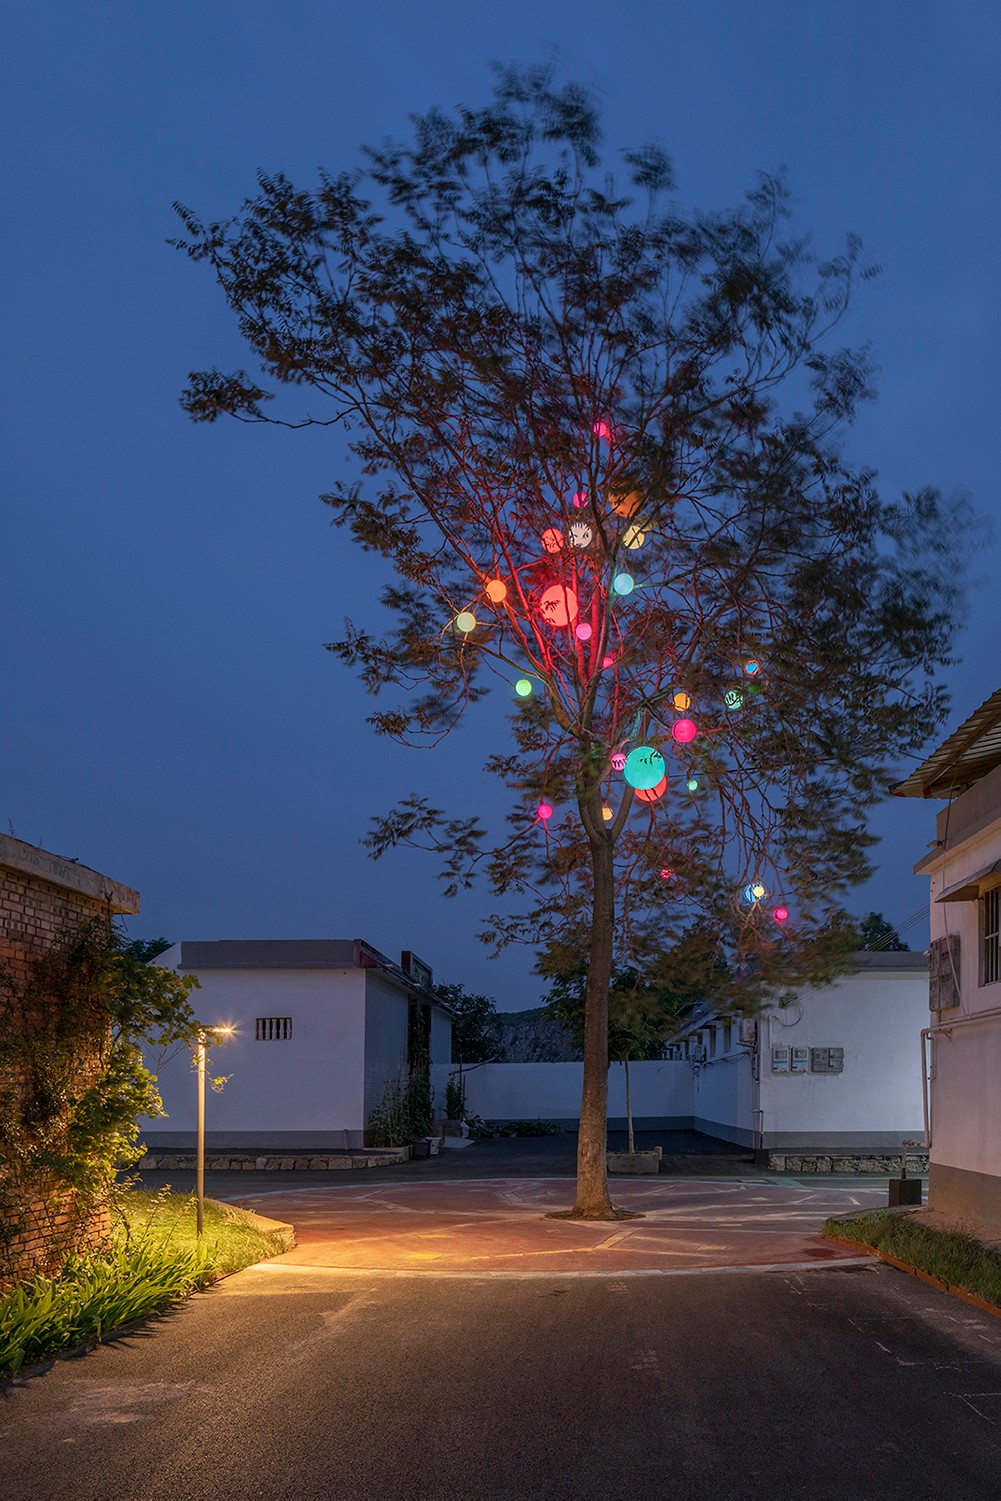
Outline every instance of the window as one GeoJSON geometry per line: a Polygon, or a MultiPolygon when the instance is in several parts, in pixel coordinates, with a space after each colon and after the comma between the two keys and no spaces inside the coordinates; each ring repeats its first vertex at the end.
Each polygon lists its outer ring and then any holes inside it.
{"type": "Polygon", "coordinates": [[[996,982],[1001,978],[1001,885],[986,890],[981,900],[981,983],[985,985],[996,982]]]}
{"type": "Polygon", "coordinates": [[[292,1017],[257,1017],[255,1023],[255,1041],[290,1040],[292,1033],[292,1017]]]}
{"type": "Polygon", "coordinates": [[[723,1024],[723,1053],[729,1053],[732,1045],[732,1023],[728,1021],[723,1024]]]}

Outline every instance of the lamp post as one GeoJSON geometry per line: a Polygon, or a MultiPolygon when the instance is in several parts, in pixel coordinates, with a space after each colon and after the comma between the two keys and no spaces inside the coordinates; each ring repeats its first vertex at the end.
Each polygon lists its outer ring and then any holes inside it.
{"type": "Polygon", "coordinates": [[[197,1128],[196,1151],[196,1234],[199,1239],[203,1233],[205,1118],[206,1040],[209,1034],[228,1035],[234,1031],[232,1026],[203,1027],[198,1039],[195,1056],[197,1076],[197,1128]]]}

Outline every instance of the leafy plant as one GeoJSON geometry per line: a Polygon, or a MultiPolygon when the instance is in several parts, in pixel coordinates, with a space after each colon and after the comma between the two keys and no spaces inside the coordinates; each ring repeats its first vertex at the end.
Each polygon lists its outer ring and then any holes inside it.
{"type": "Polygon", "coordinates": [[[445,1108],[446,1118],[453,1121],[463,1119],[465,1107],[465,1096],[464,1085],[460,1078],[450,1077],[447,1082],[445,1093],[445,1108]]]}

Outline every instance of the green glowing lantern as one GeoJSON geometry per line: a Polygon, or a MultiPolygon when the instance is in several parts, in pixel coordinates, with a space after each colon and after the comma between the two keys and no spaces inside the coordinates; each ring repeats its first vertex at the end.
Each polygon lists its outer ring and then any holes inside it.
{"type": "Polygon", "coordinates": [[[459,613],[456,618],[455,623],[457,630],[465,634],[472,632],[476,626],[476,618],[472,611],[465,610],[459,613]]]}
{"type": "Polygon", "coordinates": [[[623,771],[624,778],[633,788],[645,790],[655,788],[666,775],[666,764],[660,752],[653,747],[642,746],[634,749],[627,755],[623,771]]]}
{"type": "Polygon", "coordinates": [[[514,684],[516,693],[522,698],[526,698],[532,694],[533,690],[533,686],[530,680],[526,678],[521,678],[514,684]]]}

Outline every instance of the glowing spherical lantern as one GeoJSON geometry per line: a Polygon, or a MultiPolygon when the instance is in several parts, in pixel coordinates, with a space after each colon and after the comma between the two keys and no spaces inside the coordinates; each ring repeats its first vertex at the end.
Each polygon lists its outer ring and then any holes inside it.
{"type": "Polygon", "coordinates": [[[614,770],[621,772],[625,766],[626,760],[625,754],[621,752],[614,752],[610,758],[610,764],[614,770]]]}
{"type": "Polygon", "coordinates": [[[660,869],[659,875],[662,880],[669,882],[675,880],[675,875],[672,869],[665,867],[660,869]]]}
{"type": "Polygon", "coordinates": [[[666,775],[666,764],[660,752],[653,747],[641,746],[634,749],[627,755],[623,770],[624,779],[635,789],[644,790],[655,787],[666,775]]]}
{"type": "Polygon", "coordinates": [[[578,600],[575,592],[566,586],[558,584],[550,586],[544,590],[539,599],[539,610],[546,622],[554,627],[563,628],[573,623],[576,619],[579,612],[578,600]]]}
{"type": "Polygon", "coordinates": [[[634,523],[627,527],[623,535],[622,540],[625,547],[631,550],[641,549],[645,541],[646,534],[640,525],[634,523]]]}
{"type": "Polygon", "coordinates": [[[759,901],[767,894],[766,889],[760,882],[754,882],[751,887],[752,895],[755,901],[759,901]]]}
{"type": "Polygon", "coordinates": [[[615,656],[612,654],[606,654],[602,661],[602,668],[606,670],[612,668],[615,664],[615,656]]]}
{"type": "Polygon", "coordinates": [[[654,802],[660,799],[664,794],[667,788],[667,779],[665,775],[653,788],[637,788],[635,792],[636,798],[644,802],[654,802]]]}
{"type": "Polygon", "coordinates": [[[687,711],[691,705],[691,699],[687,692],[682,690],[677,692],[673,696],[673,705],[676,710],[680,712],[687,711]]]}
{"type": "Polygon", "coordinates": [[[736,711],[742,707],[744,701],[742,693],[735,689],[729,689],[724,696],[724,703],[729,710],[736,711]]]}
{"type": "Polygon", "coordinates": [[[615,574],[612,580],[612,589],[614,593],[620,596],[626,596],[632,593],[635,586],[635,582],[631,575],[625,572],[615,574]]]}
{"type": "Polygon", "coordinates": [[[516,693],[521,697],[526,698],[532,694],[533,690],[533,686],[530,680],[526,678],[521,678],[514,684],[516,693]]]}
{"type": "Polygon", "coordinates": [[[580,549],[588,547],[593,539],[592,527],[585,522],[578,521],[571,523],[569,530],[569,540],[571,546],[580,549]]]}
{"type": "Polygon", "coordinates": [[[693,794],[700,790],[700,780],[694,776],[687,779],[686,786],[688,792],[693,794]]]}
{"type": "Polygon", "coordinates": [[[642,504],[642,498],[637,490],[629,492],[613,492],[609,498],[610,507],[616,515],[625,518],[630,518],[636,515],[642,504]]]}
{"type": "Polygon", "coordinates": [[[614,816],[612,808],[607,804],[602,805],[602,817],[605,822],[610,822],[614,816]]]}
{"type": "Polygon", "coordinates": [[[493,603],[500,603],[506,598],[508,591],[507,585],[502,579],[497,578],[488,580],[485,584],[484,591],[487,599],[493,603]]]}
{"type": "Polygon", "coordinates": [[[772,916],[775,921],[780,924],[785,923],[788,919],[789,915],[788,910],[785,906],[777,906],[772,911],[772,916]]]}
{"type": "Polygon", "coordinates": [[[553,814],[553,806],[543,799],[538,806],[537,813],[537,818],[545,823],[553,814]]]}
{"type": "Polygon", "coordinates": [[[592,627],[587,622],[579,622],[575,628],[575,635],[580,641],[585,642],[591,638],[592,634],[592,627]]]}
{"type": "Polygon", "coordinates": [[[695,724],[690,718],[680,718],[672,727],[672,737],[680,744],[689,744],[695,739],[698,732],[695,724]]]}
{"type": "Polygon", "coordinates": [[[588,496],[587,492],[576,492],[573,496],[573,504],[575,508],[580,508],[586,505],[588,501],[588,496]]]}
{"type": "Polygon", "coordinates": [[[456,629],[465,634],[472,632],[475,628],[477,623],[476,618],[472,611],[465,610],[459,613],[456,618],[455,623],[456,629]]]}
{"type": "Polygon", "coordinates": [[[598,420],[593,425],[592,430],[595,436],[604,441],[610,441],[611,437],[611,430],[609,425],[603,420],[598,420]]]}
{"type": "Polygon", "coordinates": [[[555,554],[562,550],[564,543],[563,533],[558,528],[548,528],[542,533],[541,540],[542,546],[548,554],[555,554]]]}
{"type": "Polygon", "coordinates": [[[760,663],[755,659],[750,659],[744,663],[744,671],[748,676],[752,677],[758,674],[760,670],[760,663]]]}

